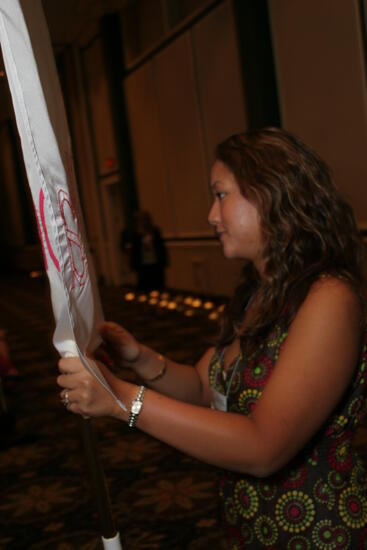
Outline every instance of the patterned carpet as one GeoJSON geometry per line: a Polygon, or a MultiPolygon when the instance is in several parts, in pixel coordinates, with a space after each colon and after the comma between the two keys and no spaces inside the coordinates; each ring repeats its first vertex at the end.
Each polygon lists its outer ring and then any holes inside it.
{"type": "MultiPolygon", "coordinates": [[[[0,549],[28,549],[89,550],[102,548],[96,506],[92,496],[81,441],[80,422],[77,417],[65,411],[59,400],[59,391],[55,383],[57,356],[51,344],[53,322],[49,304],[48,285],[43,278],[35,279],[14,276],[12,280],[0,280],[0,327],[6,327],[13,360],[23,376],[19,381],[6,383],[6,396],[10,410],[15,417],[12,431],[8,418],[0,417],[0,549]]],[[[109,487],[113,516],[122,538],[124,550],[156,549],[173,550],[187,550],[221,549],[223,539],[218,518],[216,490],[216,469],[201,463],[113,420],[93,421],[94,430],[98,435],[99,453],[109,487]]],[[[222,302],[216,301],[214,309],[206,309],[198,303],[184,304],[182,295],[178,301],[180,310],[168,308],[170,297],[159,297],[165,307],[149,304],[139,297],[126,302],[126,288],[101,288],[101,295],[106,318],[121,322],[140,339],[176,360],[192,363],[201,355],[215,333],[216,323],[208,318],[222,302]]],[[[367,463],[367,426],[357,433],[356,443],[367,463]]]]}
{"type": "MultiPolygon", "coordinates": [[[[65,411],[59,400],[59,391],[55,383],[57,355],[50,342],[53,324],[49,303],[48,284],[43,278],[33,279],[20,277],[0,281],[0,325],[7,329],[12,358],[22,375],[20,380],[5,383],[5,390],[9,408],[15,419],[12,431],[8,418],[0,417],[1,438],[0,443],[0,549],[31,549],[88,550],[101,548],[98,514],[91,492],[81,440],[80,422],[77,417],[65,411]]],[[[93,428],[98,438],[98,449],[109,487],[113,516],[122,539],[124,550],[157,549],[166,550],[220,548],[222,536],[217,518],[216,470],[162,444],[136,430],[132,431],[115,420],[93,420],[93,428]]],[[[215,332],[216,323],[208,319],[209,310],[181,303],[181,311],[124,298],[127,289],[105,288],[100,290],[106,318],[121,322],[139,338],[176,360],[192,362],[198,358],[215,332]]]]}

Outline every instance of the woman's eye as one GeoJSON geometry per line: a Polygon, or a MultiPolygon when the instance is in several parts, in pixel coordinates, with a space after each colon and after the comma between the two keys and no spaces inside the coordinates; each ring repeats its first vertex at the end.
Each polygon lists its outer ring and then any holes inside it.
{"type": "Polygon", "coordinates": [[[218,192],[214,195],[220,200],[221,200],[225,197],[225,193],[223,192],[218,192]]]}

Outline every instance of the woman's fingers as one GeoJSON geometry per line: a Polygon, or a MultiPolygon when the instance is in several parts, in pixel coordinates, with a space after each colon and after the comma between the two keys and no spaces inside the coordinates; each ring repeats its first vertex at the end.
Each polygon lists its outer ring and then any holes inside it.
{"type": "Polygon", "coordinates": [[[91,402],[95,393],[95,389],[94,386],[98,384],[86,370],[84,375],[60,375],[57,379],[57,384],[63,389],[60,393],[60,397],[64,404],[68,406],[73,403],[83,403],[86,407],[91,402]]]}
{"type": "Polygon", "coordinates": [[[107,346],[115,348],[118,353],[121,349],[121,348],[130,345],[135,341],[134,337],[126,330],[121,326],[116,323],[112,322],[105,322],[100,326],[99,330],[102,337],[107,346]]]}
{"type": "Polygon", "coordinates": [[[60,398],[63,404],[67,410],[73,413],[85,415],[86,413],[86,403],[81,399],[77,390],[64,389],[60,394],[60,398]]]}
{"type": "Polygon", "coordinates": [[[100,327],[99,331],[104,340],[116,345],[121,345],[129,333],[122,327],[118,324],[113,322],[104,322],[100,327]]]}
{"type": "MultiPolygon", "coordinates": [[[[57,378],[57,383],[62,389],[60,396],[62,402],[68,411],[86,416],[102,416],[114,414],[116,407],[116,402],[105,389],[92,375],[84,366],[80,359],[76,357],[61,358],[58,363],[60,374],[57,378]]],[[[113,375],[103,363],[98,363],[99,368],[112,388],[115,380],[113,375]]]]}
{"type": "MultiPolygon", "coordinates": [[[[115,401],[98,382],[93,379],[90,381],[83,380],[83,383],[78,383],[74,386],[75,380],[71,382],[67,379],[67,385],[60,393],[61,400],[67,410],[71,412],[85,416],[99,417],[100,416],[112,416],[116,406],[115,401]]],[[[75,378],[74,376],[62,375],[66,378],[75,378]]]]}
{"type": "Polygon", "coordinates": [[[126,361],[132,363],[136,361],[140,352],[140,345],[131,334],[118,324],[113,322],[105,322],[100,327],[100,333],[112,356],[120,363],[126,361]]]}
{"type": "Polygon", "coordinates": [[[75,373],[84,371],[85,369],[79,357],[68,357],[66,358],[61,358],[58,363],[58,367],[60,372],[64,374],[75,374],[75,373]]]}
{"type": "Polygon", "coordinates": [[[57,377],[57,384],[61,387],[67,389],[73,389],[79,387],[86,387],[92,382],[92,377],[86,370],[85,373],[80,374],[62,374],[57,377]]]}
{"type": "Polygon", "coordinates": [[[74,357],[72,358],[63,358],[59,360],[58,366],[61,374],[57,378],[57,384],[61,387],[67,390],[72,390],[76,388],[83,388],[85,389],[89,387],[93,381],[92,375],[87,371],[79,358],[74,357]]]}
{"type": "MultiPolygon", "coordinates": [[[[57,378],[57,384],[63,388],[72,389],[79,387],[82,388],[87,388],[96,382],[90,372],[85,368],[80,359],[76,358],[65,358],[59,360],[58,366],[61,374],[57,378]]],[[[115,378],[105,365],[98,361],[98,366],[103,375],[109,383],[115,378]]]]}

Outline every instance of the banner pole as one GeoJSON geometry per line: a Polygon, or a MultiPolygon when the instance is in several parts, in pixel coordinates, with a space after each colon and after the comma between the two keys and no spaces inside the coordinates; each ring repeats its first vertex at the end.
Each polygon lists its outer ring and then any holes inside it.
{"type": "Polygon", "coordinates": [[[114,550],[121,550],[121,545],[119,535],[116,529],[111,510],[111,505],[104,472],[99,459],[97,448],[97,438],[90,419],[78,417],[89,475],[90,479],[90,483],[94,494],[94,500],[97,506],[97,509],[104,548],[114,550]]]}

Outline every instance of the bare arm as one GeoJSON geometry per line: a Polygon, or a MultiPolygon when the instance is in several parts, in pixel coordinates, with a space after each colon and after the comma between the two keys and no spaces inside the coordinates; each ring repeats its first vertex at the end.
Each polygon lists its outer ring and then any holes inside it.
{"type": "MultiPolygon", "coordinates": [[[[361,314],[359,302],[347,285],[332,278],[314,285],[292,324],[283,349],[272,375],[250,418],[234,413],[225,413],[181,402],[148,389],[137,425],[140,429],[181,450],[206,462],[235,471],[244,472],[259,476],[266,476],[282,467],[298,452],[331,414],[351,379],[359,356],[361,332],[360,328],[361,314]]],[[[69,386],[63,378],[61,385],[72,389],[70,396],[72,412],[96,415],[96,403],[101,400],[94,383],[89,384],[86,392],[81,397],[80,386],[69,379],[69,386]]],[[[130,403],[136,394],[136,386],[117,379],[113,386],[122,401],[130,403]]],[[[103,414],[109,414],[126,421],[128,416],[112,402],[109,406],[105,405],[103,414]]],[[[207,371],[207,365],[205,360],[201,368],[207,371]]]]}
{"type": "Polygon", "coordinates": [[[159,392],[159,393],[187,403],[204,406],[209,406],[210,402],[210,393],[208,377],[208,369],[211,358],[214,352],[214,347],[208,349],[194,367],[175,362],[168,358],[164,358],[151,349],[145,346],[141,346],[141,358],[142,367],[135,367],[135,371],[143,380],[145,385],[159,392]],[[164,376],[155,382],[154,379],[157,375],[161,373],[164,367],[164,376]]]}
{"type": "MultiPolygon", "coordinates": [[[[104,363],[114,363],[118,369],[124,368],[135,373],[139,378],[143,380],[145,385],[154,389],[165,395],[169,396],[181,401],[199,405],[210,405],[210,396],[208,378],[208,366],[214,351],[213,347],[208,349],[195,366],[181,364],[164,357],[152,349],[138,342],[131,333],[118,324],[111,322],[106,322],[99,328],[104,344],[96,353],[96,359],[100,359],[104,363]]],[[[107,371],[105,376],[109,377],[107,371]]]]}

